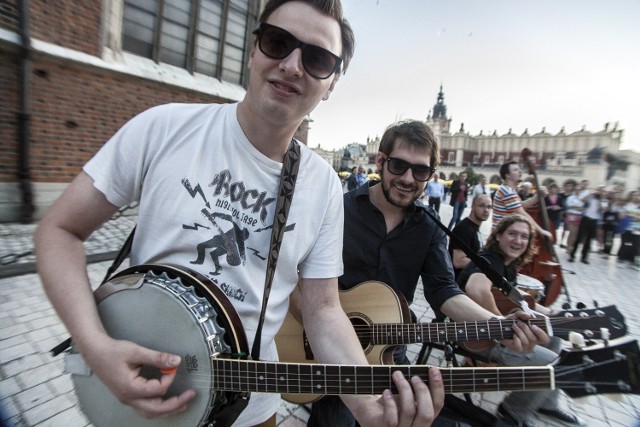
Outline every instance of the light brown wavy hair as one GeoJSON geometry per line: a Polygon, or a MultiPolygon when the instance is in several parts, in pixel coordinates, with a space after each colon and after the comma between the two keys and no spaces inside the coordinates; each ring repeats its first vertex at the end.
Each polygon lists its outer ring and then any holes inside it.
{"type": "Polygon", "coordinates": [[[526,251],[519,257],[513,261],[512,265],[518,267],[531,261],[538,252],[538,248],[535,244],[535,238],[536,232],[534,226],[528,218],[519,214],[513,214],[502,219],[498,224],[496,228],[489,237],[484,247],[484,250],[505,255],[500,248],[497,236],[502,235],[512,225],[519,222],[527,223],[530,233],[526,251]]]}

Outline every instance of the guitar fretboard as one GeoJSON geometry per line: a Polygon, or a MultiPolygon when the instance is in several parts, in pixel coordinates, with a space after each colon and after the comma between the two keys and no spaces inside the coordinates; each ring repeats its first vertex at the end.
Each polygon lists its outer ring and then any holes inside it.
{"type": "MultiPolygon", "coordinates": [[[[213,388],[218,390],[241,392],[294,393],[331,395],[354,394],[380,394],[386,389],[397,392],[391,377],[393,371],[401,371],[408,378],[418,375],[427,382],[429,366],[355,366],[264,362],[224,359],[215,358],[213,362],[213,388]]],[[[551,366],[542,367],[494,368],[440,368],[443,378],[446,393],[541,390],[554,388],[554,372],[551,366]]]]}
{"type": "MultiPolygon", "coordinates": [[[[461,341],[494,339],[499,340],[513,338],[513,320],[494,319],[485,321],[453,322],[410,324],[395,323],[389,324],[374,324],[370,326],[370,342],[375,345],[384,344],[405,344],[427,342],[461,341]]],[[[548,319],[540,318],[530,319],[529,323],[538,326],[549,334],[548,319]]],[[[357,325],[356,329],[359,336],[363,333],[363,325],[357,325]]]]}

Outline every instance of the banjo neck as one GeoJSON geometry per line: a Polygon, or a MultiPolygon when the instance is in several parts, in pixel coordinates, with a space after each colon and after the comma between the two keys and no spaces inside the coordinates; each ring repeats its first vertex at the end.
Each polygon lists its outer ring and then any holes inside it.
{"type": "MultiPolygon", "coordinates": [[[[386,365],[388,366],[303,364],[255,361],[213,358],[213,385],[216,389],[237,392],[293,393],[334,395],[353,394],[380,394],[386,389],[398,393],[391,376],[394,371],[400,371],[408,378],[418,375],[427,383],[430,366],[421,365],[412,366],[386,365]]],[[[446,393],[482,392],[495,391],[521,391],[551,389],[555,388],[554,369],[550,365],[541,367],[453,368],[440,368],[446,393]]]]}

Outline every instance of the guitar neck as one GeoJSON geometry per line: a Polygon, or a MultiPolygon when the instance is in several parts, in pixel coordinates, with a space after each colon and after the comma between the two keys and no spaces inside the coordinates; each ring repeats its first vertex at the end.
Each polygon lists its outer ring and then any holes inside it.
{"type": "MultiPolygon", "coordinates": [[[[384,344],[407,344],[425,342],[435,342],[481,340],[495,340],[509,339],[513,337],[513,331],[512,326],[514,321],[509,319],[495,319],[484,321],[427,323],[413,324],[371,324],[371,343],[375,345],[384,344]]],[[[547,318],[534,318],[528,322],[539,327],[549,334],[550,326],[547,318]]]]}
{"type": "MultiPolygon", "coordinates": [[[[214,367],[213,387],[218,390],[242,392],[292,393],[333,395],[352,394],[381,394],[386,388],[397,394],[391,375],[395,371],[400,371],[408,378],[417,375],[427,382],[429,366],[422,365],[414,366],[369,366],[365,365],[351,366],[312,364],[301,364],[237,360],[216,358],[212,360],[214,367]]],[[[444,383],[446,393],[541,390],[554,388],[554,370],[550,365],[541,367],[495,368],[440,368],[444,383]]]]}

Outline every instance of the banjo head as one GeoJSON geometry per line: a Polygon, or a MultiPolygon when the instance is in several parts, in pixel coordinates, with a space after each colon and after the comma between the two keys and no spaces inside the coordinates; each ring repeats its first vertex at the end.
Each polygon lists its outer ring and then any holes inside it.
{"type": "MultiPolygon", "coordinates": [[[[188,389],[196,390],[196,397],[191,400],[186,410],[170,418],[146,419],[136,412],[129,406],[121,403],[95,375],[72,374],[72,378],[81,409],[96,426],[150,426],[203,425],[212,421],[219,410],[240,396],[234,393],[220,392],[213,389],[213,375],[212,358],[222,355],[234,354],[245,351],[246,345],[234,335],[227,313],[220,309],[216,286],[173,267],[157,266],[143,266],[125,270],[98,288],[95,293],[99,315],[109,335],[115,339],[131,341],[148,348],[180,355],[182,359],[175,378],[166,397],[177,395],[188,389]]],[[[150,378],[157,378],[162,374],[156,369],[142,367],[141,375],[150,378]]],[[[71,354],[77,354],[76,348],[72,348],[71,354]]]]}

